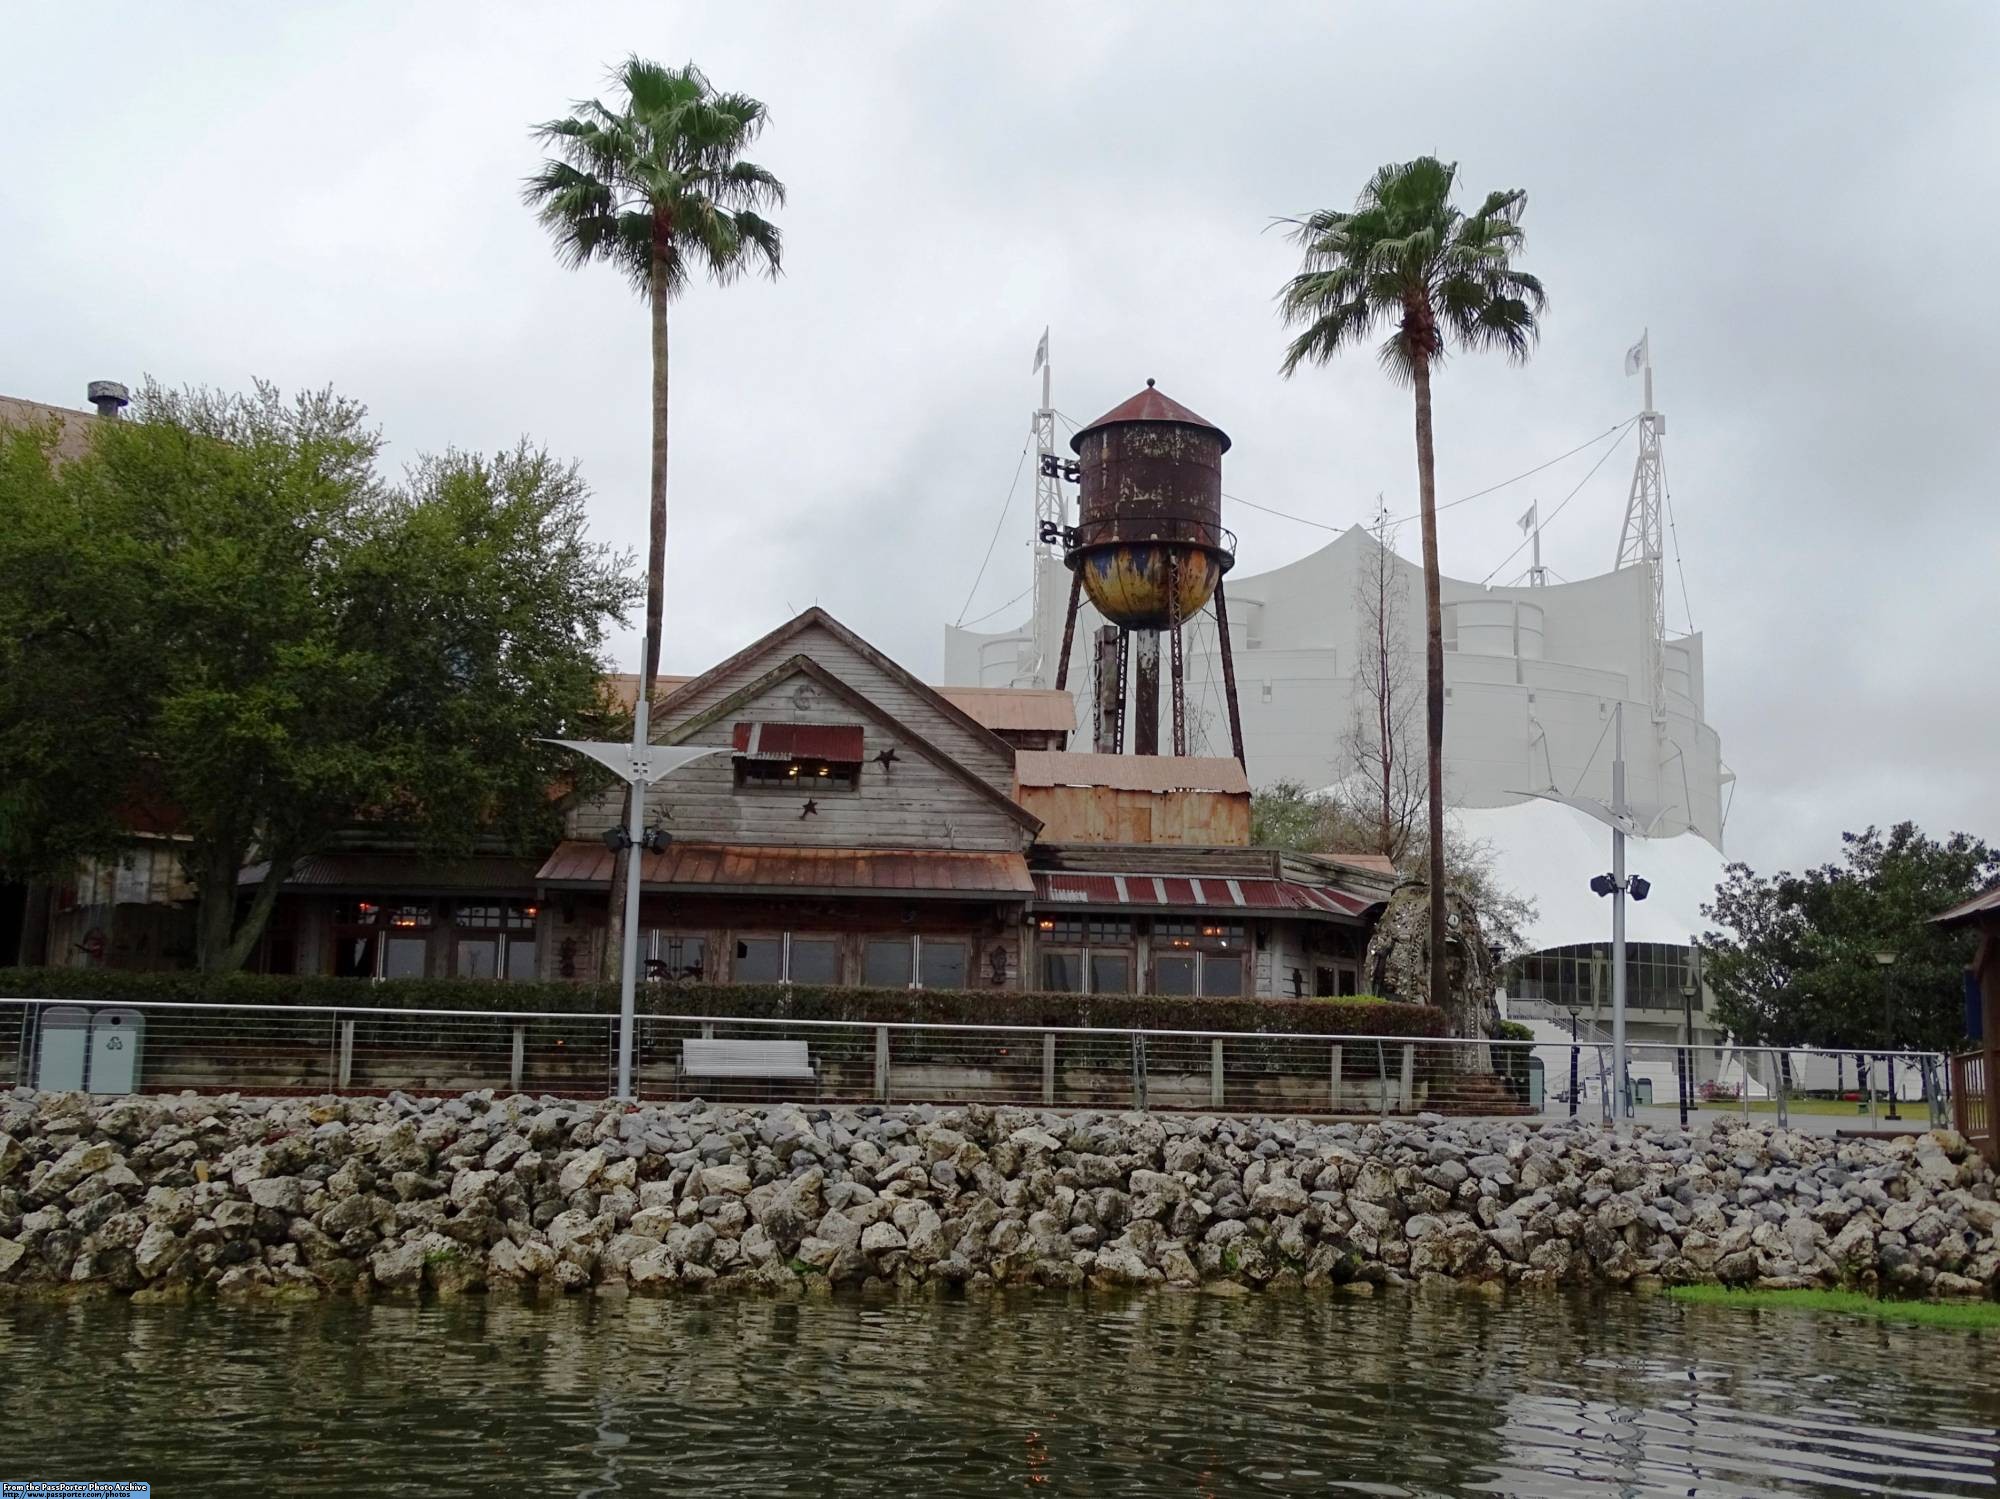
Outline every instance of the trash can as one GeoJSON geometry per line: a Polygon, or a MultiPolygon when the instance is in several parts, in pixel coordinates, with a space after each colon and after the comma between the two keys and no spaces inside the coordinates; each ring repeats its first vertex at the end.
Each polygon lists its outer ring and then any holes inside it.
{"type": "Polygon", "coordinates": [[[144,1017],[140,1011],[123,1007],[98,1010],[91,1020],[88,1088],[93,1095],[131,1094],[138,1089],[144,1034],[144,1017]]]}
{"type": "Polygon", "coordinates": [[[1540,1057],[1531,1055],[1528,1059],[1527,1075],[1528,1081],[1528,1101],[1531,1108],[1538,1113],[1542,1110],[1545,1100],[1545,1065],[1540,1057]]]}
{"type": "Polygon", "coordinates": [[[39,1017],[34,1085],[38,1090],[48,1092],[79,1091],[83,1089],[86,1071],[91,1017],[87,1010],[79,1006],[63,1005],[43,1008],[39,1017]]]}

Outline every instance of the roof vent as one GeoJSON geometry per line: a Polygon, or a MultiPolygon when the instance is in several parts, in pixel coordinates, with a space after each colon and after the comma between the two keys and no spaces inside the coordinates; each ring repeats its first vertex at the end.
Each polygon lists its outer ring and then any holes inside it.
{"type": "Polygon", "coordinates": [[[90,381],[87,390],[88,399],[102,417],[116,419],[123,408],[129,404],[129,390],[123,383],[105,380],[90,381]]]}

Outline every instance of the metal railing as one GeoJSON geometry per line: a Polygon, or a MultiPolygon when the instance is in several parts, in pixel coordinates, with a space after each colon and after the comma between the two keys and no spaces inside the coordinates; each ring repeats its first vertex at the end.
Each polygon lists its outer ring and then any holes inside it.
{"type": "MultiPolygon", "coordinates": [[[[1610,1046],[1345,1035],[828,1021],[700,1016],[639,1016],[634,1039],[634,1094],[641,1099],[850,1104],[927,1102],[1362,1117],[1422,1114],[1615,1118],[1610,1046]]],[[[513,1092],[602,1099],[615,1091],[617,1015],[145,1002],[98,1006],[64,1000],[0,999],[0,1086],[154,1093],[188,1090],[276,1095],[513,1092]]],[[[1858,1072],[1843,1053],[1837,1088],[1831,1054],[1638,1045],[1629,1048],[1629,1115],[1655,1124],[1728,1110],[1805,1128],[1916,1127],[1943,1119],[1947,1070],[1935,1053],[1895,1053],[1858,1072]]]]}
{"type": "Polygon", "coordinates": [[[1990,1159],[1994,1156],[1996,1142],[1993,1129],[1993,1101],[1989,1088],[1985,1055],[1982,1051],[1951,1056],[1948,1061],[1954,1126],[1966,1140],[1990,1159]]]}

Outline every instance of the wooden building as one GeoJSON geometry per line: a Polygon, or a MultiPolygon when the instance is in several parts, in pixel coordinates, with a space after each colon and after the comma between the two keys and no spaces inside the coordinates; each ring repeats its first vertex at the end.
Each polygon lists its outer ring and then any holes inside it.
{"type": "MultiPolygon", "coordinates": [[[[815,607],[697,677],[661,680],[651,725],[656,743],[716,748],[649,791],[648,816],[672,841],[642,859],[641,954],[651,980],[1281,996],[1355,993],[1366,936],[1395,876],[1379,860],[1308,859],[1249,846],[1249,782],[1235,760],[1069,754],[1072,707],[1067,693],[931,687],[815,607]]],[[[345,976],[587,980],[603,972],[613,854],[604,835],[621,825],[621,790],[567,799],[560,842],[533,858],[498,850],[439,864],[363,830],[293,868],[253,966],[269,971],[345,976]]],[[[612,679],[629,700],[633,678],[612,679]]]]}

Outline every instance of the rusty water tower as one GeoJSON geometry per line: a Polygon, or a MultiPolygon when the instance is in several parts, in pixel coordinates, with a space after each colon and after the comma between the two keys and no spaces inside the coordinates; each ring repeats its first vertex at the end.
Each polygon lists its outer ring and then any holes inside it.
{"type": "Polygon", "coordinates": [[[1183,627],[1213,600],[1215,610],[1233,752],[1239,763],[1244,756],[1222,577],[1234,563],[1234,536],[1221,525],[1221,458],[1231,444],[1224,431],[1157,390],[1150,378],[1145,389],[1077,432],[1071,444],[1079,459],[1062,473],[1079,484],[1079,524],[1061,531],[1064,559],[1073,576],[1056,684],[1065,688],[1077,614],[1084,594],[1110,624],[1106,646],[1116,661],[1102,676],[1104,704],[1109,710],[1109,750],[1123,751],[1129,674],[1134,753],[1159,754],[1160,633],[1169,637],[1172,753],[1187,754],[1183,627]]]}

